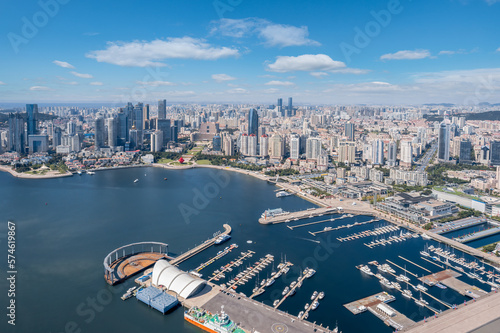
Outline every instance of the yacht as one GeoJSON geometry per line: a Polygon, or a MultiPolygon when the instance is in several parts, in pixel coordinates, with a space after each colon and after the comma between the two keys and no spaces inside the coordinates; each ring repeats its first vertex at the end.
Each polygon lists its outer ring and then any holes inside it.
{"type": "Polygon", "coordinates": [[[298,318],[301,319],[302,319],[303,314],[304,316],[304,311],[300,311],[298,315],[298,318]]]}
{"type": "Polygon", "coordinates": [[[87,174],[90,175],[95,175],[95,172],[93,171],[88,171],[87,174]]]}
{"type": "Polygon", "coordinates": [[[316,291],[315,290],[311,297],[311,300],[315,300],[318,295],[318,292],[316,291]]]}
{"type": "Polygon", "coordinates": [[[286,286],[282,293],[282,296],[285,296],[290,290],[291,289],[287,286],[286,286]]]}
{"type": "Polygon", "coordinates": [[[324,298],[325,297],[325,293],[323,291],[321,292],[320,292],[318,297],[320,300],[324,298]]]}
{"type": "Polygon", "coordinates": [[[268,287],[272,285],[273,283],[274,285],[275,280],[272,278],[268,280],[266,284],[266,287],[268,287]]]}
{"type": "Polygon", "coordinates": [[[403,289],[402,295],[407,298],[411,299],[412,297],[412,293],[409,289],[405,289],[404,291],[403,289]]]}
{"type": "Polygon", "coordinates": [[[364,265],[363,265],[359,267],[360,271],[366,274],[370,275],[374,275],[370,268],[368,266],[364,265]]]}
{"type": "Polygon", "coordinates": [[[425,291],[429,290],[421,284],[418,284],[416,288],[420,290],[425,292],[425,291]]]}
{"type": "Polygon", "coordinates": [[[394,285],[388,280],[384,278],[379,281],[383,286],[384,286],[390,289],[394,289],[394,285]]]}
{"type": "Polygon", "coordinates": [[[309,307],[309,303],[305,303],[307,304],[304,306],[304,308],[306,311],[309,307]]]}
{"type": "Polygon", "coordinates": [[[139,179],[135,179],[134,182],[135,183],[139,182],[139,179]]]}
{"type": "Polygon", "coordinates": [[[315,301],[312,305],[312,308],[310,309],[314,310],[317,309],[318,305],[319,307],[319,302],[315,301]]]}
{"type": "Polygon", "coordinates": [[[309,269],[306,275],[307,278],[310,278],[317,272],[313,269],[309,269]]]}
{"type": "Polygon", "coordinates": [[[278,299],[273,302],[273,306],[276,307],[278,305],[279,301],[278,299]]]}

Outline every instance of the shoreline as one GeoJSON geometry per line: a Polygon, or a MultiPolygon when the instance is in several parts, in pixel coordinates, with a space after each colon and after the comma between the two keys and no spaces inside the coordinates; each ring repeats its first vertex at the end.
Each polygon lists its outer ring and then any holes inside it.
{"type": "Polygon", "coordinates": [[[53,171],[53,170],[46,172],[48,173],[43,175],[35,174],[19,173],[13,170],[10,166],[0,165],[0,171],[6,172],[10,174],[14,177],[24,179],[48,179],[66,177],[73,176],[73,173],[69,172],[62,174],[57,171],[53,171]],[[56,172],[58,173],[53,173],[56,172]]]}

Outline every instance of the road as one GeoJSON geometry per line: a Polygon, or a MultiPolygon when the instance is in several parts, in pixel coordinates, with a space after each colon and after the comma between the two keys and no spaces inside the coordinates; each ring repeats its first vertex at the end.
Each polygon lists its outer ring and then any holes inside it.
{"type": "Polygon", "coordinates": [[[424,172],[431,160],[437,150],[438,143],[436,142],[435,141],[420,160],[416,169],[416,171],[423,172],[424,172]]]}

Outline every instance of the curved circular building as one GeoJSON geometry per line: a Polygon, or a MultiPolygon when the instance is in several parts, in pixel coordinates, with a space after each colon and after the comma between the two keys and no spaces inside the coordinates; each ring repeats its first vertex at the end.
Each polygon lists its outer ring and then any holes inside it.
{"type": "Polygon", "coordinates": [[[181,270],[175,266],[171,265],[167,260],[158,260],[155,264],[153,269],[152,280],[153,285],[165,287],[168,291],[172,291],[181,297],[186,299],[197,294],[199,292],[205,287],[207,281],[196,278],[181,270]]]}

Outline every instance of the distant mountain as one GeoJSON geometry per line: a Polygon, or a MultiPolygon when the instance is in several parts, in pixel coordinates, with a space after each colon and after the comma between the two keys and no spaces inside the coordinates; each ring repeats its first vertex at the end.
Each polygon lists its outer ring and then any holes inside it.
{"type": "Polygon", "coordinates": [[[455,104],[449,103],[430,103],[426,104],[422,104],[425,106],[438,106],[451,107],[455,106],[455,104]]]}
{"type": "Polygon", "coordinates": [[[500,111],[487,111],[489,112],[475,113],[470,113],[464,114],[461,116],[465,116],[467,120],[490,120],[494,121],[496,120],[500,120],[500,111]]]}

